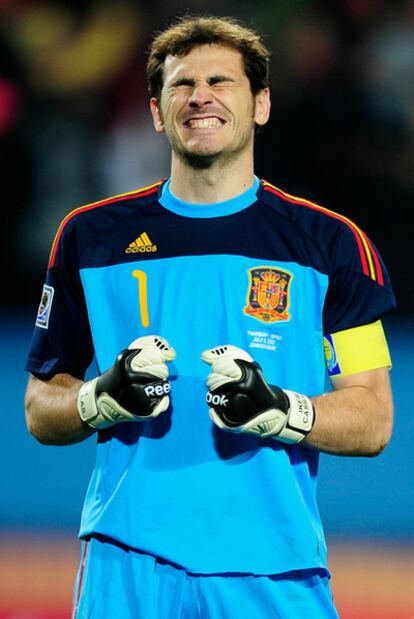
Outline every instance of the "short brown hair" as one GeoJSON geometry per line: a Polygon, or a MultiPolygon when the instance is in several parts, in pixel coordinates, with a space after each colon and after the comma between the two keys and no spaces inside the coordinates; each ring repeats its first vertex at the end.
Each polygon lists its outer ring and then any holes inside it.
{"type": "Polygon", "coordinates": [[[218,44],[228,47],[240,52],[243,58],[245,73],[249,80],[253,95],[269,85],[269,67],[270,53],[264,45],[259,35],[254,31],[244,26],[232,17],[197,16],[184,16],[156,36],[153,41],[149,51],[149,57],[147,65],[147,73],[150,96],[159,99],[163,84],[163,74],[164,62],[167,56],[185,56],[196,46],[218,44]]]}

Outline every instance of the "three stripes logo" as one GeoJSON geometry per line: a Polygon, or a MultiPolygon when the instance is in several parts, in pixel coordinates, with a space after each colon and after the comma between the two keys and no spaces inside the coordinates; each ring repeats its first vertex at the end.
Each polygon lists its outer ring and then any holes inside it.
{"type": "Polygon", "coordinates": [[[144,232],[132,242],[129,245],[125,250],[125,253],[149,253],[157,251],[157,245],[152,243],[147,233],[144,232]]]}

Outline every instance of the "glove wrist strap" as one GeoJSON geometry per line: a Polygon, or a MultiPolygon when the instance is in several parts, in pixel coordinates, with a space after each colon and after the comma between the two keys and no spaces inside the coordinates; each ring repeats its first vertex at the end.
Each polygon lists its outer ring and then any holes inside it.
{"type": "MultiPolygon", "coordinates": [[[[147,415],[143,417],[131,413],[121,406],[115,399],[111,397],[105,392],[96,397],[96,388],[99,377],[83,384],[79,392],[77,404],[79,414],[82,420],[94,429],[100,430],[110,427],[116,423],[130,421],[140,421],[148,419],[147,415]]],[[[165,397],[158,404],[153,411],[152,416],[156,416],[168,407],[169,399],[165,397]]]]}
{"type": "Polygon", "coordinates": [[[80,418],[91,427],[98,430],[109,427],[117,421],[109,416],[105,417],[97,404],[95,392],[96,390],[97,378],[94,379],[83,384],[78,395],[77,405],[80,418]]]}
{"type": "Polygon", "coordinates": [[[289,412],[286,419],[286,424],[279,434],[275,438],[280,441],[293,444],[301,442],[312,429],[315,419],[315,410],[311,401],[308,397],[302,394],[288,390],[283,390],[289,400],[289,412]]]}

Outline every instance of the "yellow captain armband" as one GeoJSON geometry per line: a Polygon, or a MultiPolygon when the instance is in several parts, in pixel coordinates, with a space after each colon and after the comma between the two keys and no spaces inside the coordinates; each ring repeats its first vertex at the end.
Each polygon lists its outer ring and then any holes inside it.
{"type": "Polygon", "coordinates": [[[391,367],[391,361],[387,343],[381,321],[379,320],[373,323],[330,334],[324,335],[324,352],[329,378],[334,379],[382,367],[391,367]]]}

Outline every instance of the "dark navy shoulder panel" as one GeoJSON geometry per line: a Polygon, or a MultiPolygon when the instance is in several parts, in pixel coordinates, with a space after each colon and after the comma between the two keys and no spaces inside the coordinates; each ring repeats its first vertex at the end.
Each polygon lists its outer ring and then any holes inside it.
{"type": "Polygon", "coordinates": [[[158,202],[161,183],[143,191],[113,198],[82,207],[69,214],[61,224],[52,250],[50,266],[55,266],[59,262],[67,240],[71,246],[76,242],[78,258],[77,268],[89,268],[97,266],[106,266],[138,260],[148,260],[190,255],[234,254],[266,260],[291,261],[314,268],[323,273],[329,273],[329,252],[320,242],[321,238],[328,238],[318,223],[310,221],[300,225],[301,218],[286,203],[274,196],[268,196],[261,186],[256,198],[250,206],[234,213],[212,217],[187,217],[165,208],[158,202]]]}
{"type": "MultiPolygon", "coordinates": [[[[76,234],[79,259],[79,268],[82,268],[84,262],[89,260],[89,256],[93,256],[92,262],[102,265],[106,261],[110,260],[107,254],[112,254],[110,247],[123,240],[120,230],[126,230],[125,239],[131,238],[127,234],[129,218],[135,218],[141,209],[157,200],[158,193],[163,181],[161,180],[147,187],[82,206],[70,212],[61,222],[52,245],[49,263],[49,268],[53,268],[61,259],[61,250],[65,236],[73,238],[76,234]],[[108,241],[106,244],[101,241],[108,241]]],[[[93,266],[91,263],[86,266],[93,266]]]]}
{"type": "Polygon", "coordinates": [[[297,251],[301,254],[302,264],[310,264],[329,275],[329,284],[324,309],[324,333],[331,333],[375,321],[395,307],[395,298],[387,270],[377,250],[366,234],[354,222],[343,216],[304,198],[293,196],[263,180],[261,199],[288,221],[293,223],[299,243],[304,245],[297,251]]]}
{"type": "MultiPolygon", "coordinates": [[[[329,274],[340,263],[356,270],[376,281],[381,285],[385,282],[381,263],[377,253],[366,235],[354,222],[343,216],[306,199],[291,195],[264,181],[263,181],[261,197],[263,201],[272,206],[279,216],[293,224],[297,235],[302,238],[307,238],[309,243],[318,248],[315,254],[319,252],[325,265],[324,271],[329,274]]],[[[310,264],[316,259],[316,255],[310,260],[310,264]]]]}

